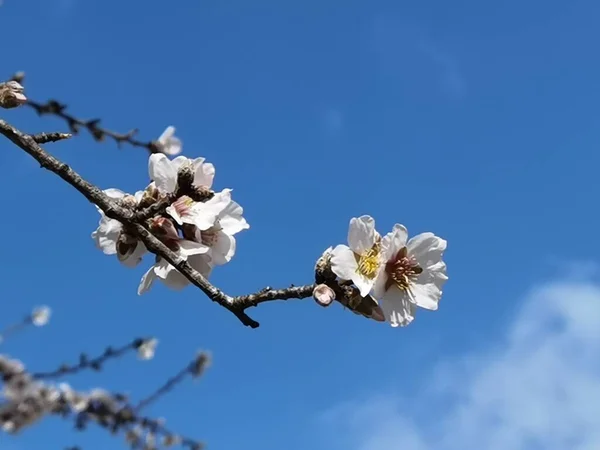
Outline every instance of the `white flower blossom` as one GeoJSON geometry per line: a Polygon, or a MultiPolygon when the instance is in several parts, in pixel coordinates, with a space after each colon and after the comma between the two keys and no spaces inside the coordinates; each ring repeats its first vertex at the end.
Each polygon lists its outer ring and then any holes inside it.
{"type": "Polygon", "coordinates": [[[234,255],[236,250],[236,241],[234,235],[245,229],[249,229],[249,225],[243,217],[243,208],[236,202],[231,199],[231,189],[224,189],[222,192],[218,193],[211,199],[204,203],[198,203],[194,208],[197,212],[197,220],[193,223],[196,227],[194,235],[195,240],[208,246],[209,250],[207,254],[210,258],[212,265],[223,265],[230,261],[234,255]]]}
{"type": "MultiPolygon", "coordinates": [[[[106,254],[111,255],[116,254],[120,262],[128,267],[136,267],[141,261],[143,256],[147,251],[145,245],[139,240],[132,236],[127,235],[123,231],[123,225],[117,220],[107,217],[101,209],[97,207],[101,216],[98,228],[92,233],[91,237],[96,242],[96,246],[106,254]]],[[[135,204],[143,197],[143,191],[137,191],[134,197],[117,189],[111,188],[103,191],[106,195],[115,200],[128,200],[135,204]]]]}
{"type": "MultiPolygon", "coordinates": [[[[138,295],[142,295],[150,289],[156,279],[160,280],[168,287],[174,290],[181,290],[189,284],[189,280],[167,261],[163,258],[159,257],[154,265],[143,275],[138,288],[138,295]]],[[[206,245],[188,240],[178,240],[179,253],[193,268],[207,278],[211,274],[212,268],[206,255],[208,248],[206,245]]]]}
{"type": "Polygon", "coordinates": [[[358,218],[352,218],[349,225],[348,240],[349,246],[343,245],[336,246],[331,253],[331,269],[341,280],[351,280],[359,290],[361,296],[367,296],[373,287],[382,262],[381,256],[380,235],[375,229],[375,220],[366,214],[358,218]]]}
{"type": "Polygon", "coordinates": [[[44,326],[49,322],[51,314],[51,308],[44,306],[34,309],[31,315],[31,319],[32,323],[36,326],[44,326]]]}
{"type": "Polygon", "coordinates": [[[179,156],[170,161],[164,154],[152,154],[149,159],[148,169],[150,179],[154,182],[157,189],[163,193],[174,193],[177,187],[178,173],[179,169],[185,164],[189,164],[194,174],[193,184],[196,186],[204,186],[211,189],[213,183],[215,172],[214,166],[210,163],[205,163],[205,158],[200,158],[190,159],[183,156],[179,156]]]}
{"type": "Polygon", "coordinates": [[[158,340],[154,338],[150,339],[146,339],[137,349],[138,353],[138,357],[143,360],[148,360],[153,358],[155,354],[156,348],[158,344],[158,340]]]}
{"type": "Polygon", "coordinates": [[[182,143],[180,139],[175,136],[176,129],[172,126],[168,126],[157,140],[155,144],[160,152],[170,156],[178,155],[182,150],[182,143]]]}
{"type": "Polygon", "coordinates": [[[387,321],[394,327],[407,325],[413,321],[417,306],[429,310],[436,310],[442,294],[441,288],[448,278],[446,274],[446,265],[441,259],[448,243],[432,233],[423,233],[416,236],[407,241],[408,235],[407,229],[402,225],[396,224],[391,232],[382,238],[381,246],[384,262],[377,277],[374,289],[374,297],[379,300],[387,321]]]}

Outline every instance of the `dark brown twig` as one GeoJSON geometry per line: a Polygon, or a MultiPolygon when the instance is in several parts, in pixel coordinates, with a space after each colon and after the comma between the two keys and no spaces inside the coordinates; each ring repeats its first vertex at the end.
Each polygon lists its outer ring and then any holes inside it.
{"type": "Polygon", "coordinates": [[[105,350],[100,356],[93,358],[89,358],[84,352],[80,356],[80,361],[76,364],[70,365],[66,364],[62,365],[56,370],[48,372],[44,372],[32,373],[32,377],[39,380],[55,378],[69,374],[75,374],[89,368],[96,371],[100,371],[104,363],[109,360],[117,358],[133,350],[137,350],[145,341],[144,339],[136,338],[130,343],[118,348],[108,347],[105,350]]]}
{"type": "MultiPolygon", "coordinates": [[[[78,134],[81,128],[85,128],[96,141],[101,142],[106,138],[112,139],[120,148],[122,144],[126,143],[134,147],[146,149],[149,153],[157,153],[160,151],[154,141],[142,141],[135,138],[139,130],[134,128],[126,133],[121,133],[110,130],[100,126],[100,119],[85,120],[78,118],[71,114],[66,112],[67,105],[53,99],[49,100],[45,103],[41,103],[27,99],[24,104],[29,107],[35,110],[38,115],[51,115],[59,118],[65,121],[72,134],[78,134]]],[[[25,76],[23,72],[17,72],[11,79],[12,81],[23,82],[25,76]]]]}

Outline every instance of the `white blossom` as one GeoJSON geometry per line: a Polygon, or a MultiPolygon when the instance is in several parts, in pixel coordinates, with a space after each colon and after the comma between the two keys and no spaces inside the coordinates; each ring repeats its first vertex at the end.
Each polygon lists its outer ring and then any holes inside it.
{"type": "Polygon", "coordinates": [[[446,274],[446,265],[441,259],[448,243],[432,233],[422,233],[408,240],[408,230],[402,225],[396,224],[391,232],[382,238],[381,246],[384,262],[378,274],[374,288],[374,297],[379,300],[387,321],[394,327],[407,325],[413,321],[417,306],[429,310],[436,310],[442,294],[441,288],[448,278],[446,274]]]}
{"type": "Polygon", "coordinates": [[[154,182],[157,189],[162,193],[174,193],[177,187],[178,170],[188,164],[194,174],[193,183],[196,186],[212,187],[215,173],[215,167],[210,163],[205,163],[205,158],[201,158],[190,159],[183,156],[179,156],[170,161],[164,154],[152,154],[149,159],[148,169],[150,179],[154,182]]]}
{"type": "MultiPolygon", "coordinates": [[[[159,256],[156,263],[143,275],[138,288],[138,295],[141,295],[149,290],[157,278],[168,287],[174,290],[181,290],[189,284],[189,280],[167,261],[159,256]]],[[[206,255],[208,248],[205,244],[182,239],[177,243],[179,247],[178,253],[183,258],[197,271],[207,278],[211,274],[212,268],[206,255]]]]}
{"type": "Polygon", "coordinates": [[[31,315],[31,319],[32,323],[36,326],[44,326],[49,322],[51,314],[51,308],[44,306],[34,309],[31,315]]]}
{"type": "MultiPolygon", "coordinates": [[[[134,237],[124,233],[122,223],[117,220],[107,217],[103,211],[97,207],[101,216],[98,228],[93,232],[91,236],[94,240],[98,248],[108,255],[112,255],[116,254],[120,262],[128,267],[136,267],[141,261],[143,256],[147,251],[145,246],[141,241],[134,237]]],[[[111,188],[103,191],[106,195],[115,200],[128,201],[136,205],[143,196],[143,191],[137,191],[134,197],[117,189],[111,188]]]]}
{"type": "Polygon", "coordinates": [[[176,129],[172,126],[168,126],[157,140],[155,144],[160,152],[170,156],[178,155],[182,150],[182,143],[180,139],[175,136],[176,129]]]}
{"type": "Polygon", "coordinates": [[[349,225],[348,240],[349,246],[343,245],[336,246],[331,253],[331,269],[341,280],[351,280],[359,290],[362,297],[367,296],[372,289],[382,262],[381,256],[380,235],[375,229],[375,220],[366,214],[358,218],[352,218],[349,225]]]}
{"type": "Polygon", "coordinates": [[[231,199],[231,189],[224,189],[222,192],[218,193],[211,199],[204,203],[198,203],[194,208],[197,212],[197,217],[202,218],[193,222],[196,227],[194,234],[194,240],[201,242],[209,247],[208,255],[212,265],[223,265],[230,261],[234,255],[236,250],[236,241],[234,235],[245,229],[249,229],[249,225],[243,217],[243,208],[236,202],[231,199]]]}
{"type": "Polygon", "coordinates": [[[146,339],[137,349],[138,353],[138,357],[143,360],[148,360],[153,358],[155,354],[156,348],[158,344],[158,340],[154,338],[150,339],[146,339]]]}

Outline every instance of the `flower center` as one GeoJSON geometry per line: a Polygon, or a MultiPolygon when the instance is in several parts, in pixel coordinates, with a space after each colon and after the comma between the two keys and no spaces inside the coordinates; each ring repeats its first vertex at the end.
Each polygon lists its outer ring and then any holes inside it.
{"type": "Polygon", "coordinates": [[[189,215],[190,208],[196,203],[189,197],[184,195],[175,201],[173,205],[180,217],[183,217],[189,215]]]}
{"type": "Polygon", "coordinates": [[[413,283],[423,271],[413,256],[408,256],[406,247],[403,247],[397,254],[395,258],[386,264],[386,271],[389,276],[386,285],[386,291],[394,283],[399,289],[408,291],[411,283],[413,283]]]}
{"type": "Polygon", "coordinates": [[[374,279],[377,274],[378,270],[380,266],[380,243],[378,240],[373,246],[373,247],[366,252],[361,255],[355,254],[355,259],[356,257],[358,263],[357,272],[366,278],[370,280],[374,279]]]}

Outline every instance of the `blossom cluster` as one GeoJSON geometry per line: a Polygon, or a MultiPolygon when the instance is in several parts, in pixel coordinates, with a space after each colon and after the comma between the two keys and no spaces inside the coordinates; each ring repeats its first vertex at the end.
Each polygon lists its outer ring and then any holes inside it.
{"type": "MultiPolygon", "coordinates": [[[[326,250],[322,257],[327,263],[332,271],[340,280],[352,282],[363,297],[370,295],[377,301],[387,322],[393,327],[406,326],[413,321],[417,307],[436,311],[442,294],[443,284],[447,281],[446,264],[441,260],[448,242],[432,233],[422,233],[409,239],[406,227],[400,224],[394,225],[392,231],[383,236],[375,229],[375,222],[372,217],[365,215],[360,217],[351,219],[348,234],[348,245],[340,245],[326,250]]],[[[329,299],[325,292],[320,292],[320,298],[329,299]]]]}
{"type": "MultiPolygon", "coordinates": [[[[168,247],[189,263],[191,267],[208,279],[215,266],[223,265],[230,261],[236,252],[236,234],[243,230],[248,229],[249,225],[243,217],[243,208],[232,199],[231,188],[214,193],[212,188],[216,168],[202,158],[189,159],[181,155],[171,160],[163,153],[150,155],[148,169],[151,182],[144,191],[139,191],[132,195],[116,189],[106,189],[104,193],[121,204],[140,211],[165,199],[171,200],[165,210],[148,219],[147,228],[168,247]]],[[[137,266],[147,252],[145,245],[119,221],[108,217],[98,208],[101,217],[98,228],[91,234],[96,246],[108,255],[116,255],[121,263],[129,267],[137,266]]],[[[175,267],[161,257],[157,257],[155,262],[141,279],[138,289],[140,295],[149,290],[155,280],[159,280],[170,288],[177,290],[184,288],[190,283],[175,267]]],[[[169,134],[170,146],[175,147],[180,146],[180,140],[173,141],[173,136],[169,134]]],[[[173,132],[167,129],[166,134],[173,132]]]]}

